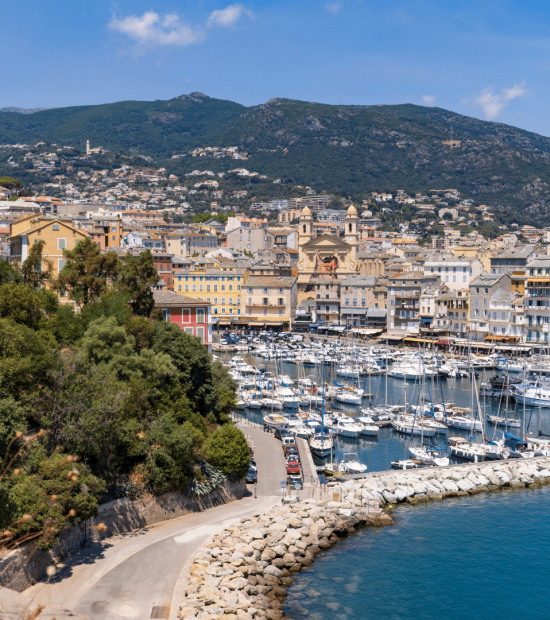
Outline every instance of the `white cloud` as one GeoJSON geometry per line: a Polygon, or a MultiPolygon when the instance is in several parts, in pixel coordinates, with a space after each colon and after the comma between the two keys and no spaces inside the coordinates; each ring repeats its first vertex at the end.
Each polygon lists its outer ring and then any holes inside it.
{"type": "Polygon", "coordinates": [[[432,105],[434,104],[436,99],[435,98],[434,96],[427,95],[423,95],[422,98],[423,102],[427,105],[432,105]]]}
{"type": "Polygon", "coordinates": [[[203,41],[205,37],[204,33],[201,29],[188,24],[177,14],[167,14],[161,17],[157,12],[147,11],[140,17],[132,15],[121,19],[113,18],[107,27],[112,31],[126,35],[131,40],[137,44],[138,48],[166,46],[173,46],[182,47],[203,41]]]}
{"type": "Polygon", "coordinates": [[[324,5],[326,9],[330,12],[334,14],[338,13],[341,7],[342,7],[342,3],[340,2],[329,2],[324,5]]]}
{"type": "Polygon", "coordinates": [[[493,86],[487,88],[477,97],[471,103],[473,107],[481,107],[487,120],[493,120],[497,118],[511,101],[526,94],[526,90],[524,87],[524,82],[518,85],[517,84],[510,88],[501,89],[500,93],[495,93],[493,86]]]}
{"type": "Polygon", "coordinates": [[[241,4],[232,4],[221,10],[215,10],[210,15],[207,22],[207,26],[213,26],[230,27],[236,24],[243,14],[251,18],[254,17],[253,13],[241,4]]]}

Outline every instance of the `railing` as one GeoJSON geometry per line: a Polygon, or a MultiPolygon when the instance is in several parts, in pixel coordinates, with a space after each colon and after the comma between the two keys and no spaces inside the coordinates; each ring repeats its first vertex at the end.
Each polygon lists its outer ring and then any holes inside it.
{"type": "Polygon", "coordinates": [[[420,296],[420,292],[418,291],[408,291],[410,292],[405,291],[401,292],[399,291],[393,293],[393,296],[397,298],[419,298],[420,296]]]}
{"type": "Polygon", "coordinates": [[[246,308],[269,308],[282,309],[286,308],[286,304],[281,305],[275,304],[252,304],[250,305],[246,305],[246,308]]]}

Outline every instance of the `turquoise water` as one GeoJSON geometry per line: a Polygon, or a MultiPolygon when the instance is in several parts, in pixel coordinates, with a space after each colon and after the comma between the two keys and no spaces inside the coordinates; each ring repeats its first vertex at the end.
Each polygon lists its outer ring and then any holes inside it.
{"type": "Polygon", "coordinates": [[[537,620],[550,618],[550,602],[548,594],[550,583],[550,487],[500,492],[397,508],[395,512],[397,525],[360,531],[319,556],[314,564],[297,576],[284,606],[285,613],[296,620],[357,620],[361,619],[392,620],[537,620]]]}

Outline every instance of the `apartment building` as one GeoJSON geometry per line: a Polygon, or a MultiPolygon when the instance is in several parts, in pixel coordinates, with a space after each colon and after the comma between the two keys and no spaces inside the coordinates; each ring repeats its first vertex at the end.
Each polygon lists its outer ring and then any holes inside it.
{"type": "Polygon", "coordinates": [[[452,290],[438,296],[435,301],[435,305],[436,313],[432,325],[436,329],[442,329],[446,335],[456,338],[466,338],[469,331],[469,290],[452,290]]]}
{"type": "Polygon", "coordinates": [[[235,265],[221,265],[213,260],[202,260],[190,267],[174,272],[173,292],[192,298],[206,301],[211,304],[213,317],[221,317],[241,314],[241,288],[244,282],[245,270],[235,265]]]}
{"type": "Polygon", "coordinates": [[[262,228],[248,228],[240,227],[234,229],[227,233],[227,246],[234,249],[245,252],[252,253],[265,249],[273,249],[275,245],[275,236],[270,232],[262,228]]]}
{"type": "Polygon", "coordinates": [[[490,272],[493,274],[501,274],[524,273],[528,263],[535,257],[535,253],[539,246],[535,245],[525,245],[513,248],[512,250],[503,252],[490,257],[490,272]]]}
{"type": "Polygon", "coordinates": [[[295,318],[297,303],[297,277],[259,276],[249,276],[243,284],[242,295],[242,301],[243,315],[250,321],[256,323],[265,322],[267,326],[282,327],[285,322],[291,325],[295,318]]]}
{"type": "Polygon", "coordinates": [[[70,218],[66,218],[37,215],[33,214],[10,223],[10,234],[8,240],[10,247],[10,255],[9,259],[11,263],[17,262],[21,263],[27,259],[29,247],[41,240],[45,243],[42,254],[43,260],[51,262],[55,278],[63,268],[66,262],[64,257],[63,250],[72,250],[78,242],[88,237],[86,233],[73,226],[70,218]]]}
{"type": "Polygon", "coordinates": [[[436,287],[441,285],[441,279],[438,273],[406,272],[388,278],[388,333],[419,333],[420,300],[422,289],[429,287],[436,287]]]}
{"type": "Polygon", "coordinates": [[[490,334],[490,326],[489,324],[491,299],[500,291],[511,292],[511,277],[507,274],[496,274],[482,273],[470,283],[470,332],[472,340],[478,341],[483,340],[490,334]]]}
{"type": "Polygon", "coordinates": [[[209,303],[202,300],[192,298],[176,294],[170,291],[155,291],[153,294],[155,307],[162,309],[164,319],[169,322],[176,325],[186,333],[192,336],[200,339],[210,353],[212,349],[212,331],[211,308],[209,303]]]}
{"type": "Polygon", "coordinates": [[[278,223],[290,223],[295,220],[299,219],[301,213],[301,209],[289,209],[282,212],[278,214],[278,223]]]}
{"type": "Polygon", "coordinates": [[[331,200],[330,196],[306,196],[308,197],[296,198],[292,198],[288,200],[288,205],[289,209],[297,209],[301,211],[307,206],[313,213],[327,208],[331,200]]]}
{"type": "Polygon", "coordinates": [[[550,317],[550,257],[538,257],[528,263],[526,267],[525,296],[524,300],[525,312],[525,330],[527,331],[526,338],[526,343],[544,343],[548,342],[548,338],[550,317]]]}
{"type": "Polygon", "coordinates": [[[375,308],[374,295],[374,288],[376,284],[376,278],[372,276],[349,276],[339,281],[340,299],[340,312],[341,320],[352,326],[360,326],[366,323],[367,310],[370,308],[375,308]]]}
{"type": "Polygon", "coordinates": [[[475,257],[455,257],[451,253],[447,254],[442,254],[431,259],[427,259],[424,263],[424,274],[436,274],[440,276],[443,283],[453,290],[468,289],[470,285],[471,281],[483,273],[483,266],[480,260],[475,257]]]}

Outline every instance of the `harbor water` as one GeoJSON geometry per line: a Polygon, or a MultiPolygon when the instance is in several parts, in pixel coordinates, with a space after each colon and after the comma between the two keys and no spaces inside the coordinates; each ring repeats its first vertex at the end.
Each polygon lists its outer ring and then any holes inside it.
{"type": "MultiPolygon", "coordinates": [[[[413,406],[418,404],[420,388],[424,401],[438,403],[445,401],[454,403],[458,407],[472,408],[477,418],[477,398],[474,391],[474,378],[428,380],[421,389],[418,382],[379,375],[359,380],[360,385],[370,397],[363,400],[362,408],[380,404],[402,405],[406,402],[413,406]]],[[[368,467],[369,472],[388,470],[393,460],[410,458],[409,446],[420,446],[420,438],[397,434],[390,426],[379,429],[378,437],[371,438],[362,435],[357,438],[337,436],[335,440],[334,460],[341,461],[345,453],[357,453],[359,460],[368,467]]],[[[544,409],[520,406],[509,401],[479,396],[479,403],[483,416],[492,415],[504,416],[507,409],[507,416],[522,420],[522,428],[510,429],[511,433],[521,436],[524,430],[538,436],[539,430],[550,435],[550,409],[544,409]]],[[[244,362],[262,368],[276,376],[287,375],[294,381],[308,376],[315,380],[318,386],[322,386],[322,366],[304,367],[275,360],[259,359],[252,353],[243,353],[244,362]]],[[[469,438],[470,432],[449,428],[447,435],[437,435],[429,440],[444,449],[446,438],[454,436],[469,438]]],[[[344,411],[353,418],[361,415],[361,407],[336,403],[327,404],[327,408],[344,411]]],[[[261,423],[264,415],[270,411],[254,409],[236,412],[240,416],[245,416],[254,422],[261,423]]],[[[480,370],[475,382],[475,387],[478,394],[480,385],[499,372],[494,370],[480,370]]],[[[505,429],[486,424],[485,433],[489,439],[501,439],[505,429]]],[[[335,377],[328,364],[325,369],[325,381],[332,384],[335,377]]],[[[223,354],[222,361],[226,362],[235,354],[223,354]]],[[[349,383],[344,379],[336,378],[340,383],[349,383]]],[[[322,462],[315,459],[318,466],[322,462]]]]}
{"type": "Polygon", "coordinates": [[[360,531],[317,557],[315,563],[296,577],[284,605],[284,612],[295,620],[357,620],[368,618],[391,620],[458,620],[519,619],[542,620],[550,617],[547,591],[550,580],[550,528],[546,525],[550,508],[550,487],[484,494],[415,505],[401,505],[395,510],[396,525],[360,531]]]}

